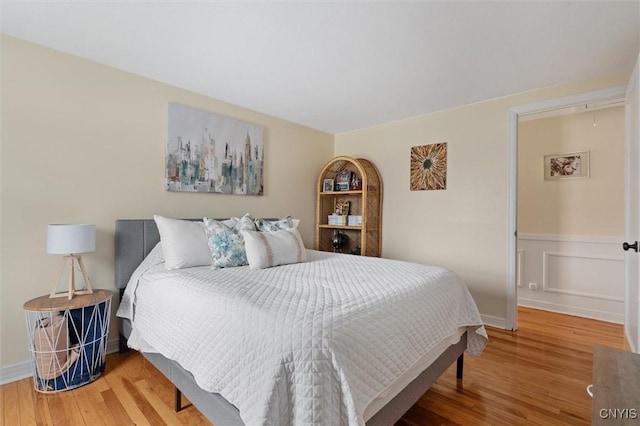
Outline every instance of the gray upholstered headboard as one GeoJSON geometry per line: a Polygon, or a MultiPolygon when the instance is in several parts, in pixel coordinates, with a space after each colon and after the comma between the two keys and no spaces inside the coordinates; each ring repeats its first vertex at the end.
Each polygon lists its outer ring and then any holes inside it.
{"type": "Polygon", "coordinates": [[[115,282],[116,288],[121,289],[125,288],[131,275],[135,269],[160,239],[154,220],[116,220],[115,239],[115,282]]]}
{"type": "MultiPolygon", "coordinates": [[[[115,239],[115,284],[117,288],[122,290],[126,287],[133,272],[160,240],[159,233],[154,219],[124,219],[122,220],[116,220],[115,239]]],[[[199,221],[203,219],[184,219],[187,220],[199,221]]],[[[265,218],[265,220],[278,220],[271,218],[265,218]]]]}

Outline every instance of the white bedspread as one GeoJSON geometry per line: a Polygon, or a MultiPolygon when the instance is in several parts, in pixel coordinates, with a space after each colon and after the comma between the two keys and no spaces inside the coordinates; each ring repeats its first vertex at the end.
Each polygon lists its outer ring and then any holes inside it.
{"type": "Polygon", "coordinates": [[[260,270],[250,270],[248,266],[215,270],[205,267],[167,271],[161,263],[161,253],[156,247],[133,275],[118,311],[118,316],[129,318],[134,328],[128,345],[144,351],[151,348],[176,361],[193,374],[198,385],[206,390],[219,393],[238,408],[246,425],[363,425],[366,406],[441,340],[455,333],[459,327],[469,327],[467,353],[478,356],[486,344],[486,334],[475,304],[463,282],[453,273],[441,268],[384,259],[328,253],[308,250],[308,262],[260,270]]]}

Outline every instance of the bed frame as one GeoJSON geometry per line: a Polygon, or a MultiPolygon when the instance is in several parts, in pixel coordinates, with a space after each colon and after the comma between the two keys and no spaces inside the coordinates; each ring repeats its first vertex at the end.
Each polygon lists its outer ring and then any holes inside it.
{"type": "MultiPolygon", "coordinates": [[[[177,363],[159,354],[150,353],[141,354],[169,379],[175,386],[176,412],[182,408],[181,395],[184,394],[199,411],[214,424],[237,425],[244,425],[236,407],[218,394],[205,391],[197,385],[192,375],[177,363]]],[[[461,381],[463,372],[463,360],[467,337],[466,332],[458,343],[451,346],[435,361],[393,399],[373,416],[366,424],[371,426],[376,425],[391,425],[401,418],[405,413],[453,363],[457,361],[457,378],[461,381]]],[[[115,269],[115,283],[120,292],[121,297],[132,273],[159,241],[160,237],[154,220],[149,219],[116,220],[115,269]]],[[[130,322],[119,317],[120,353],[128,350],[126,342],[131,330],[130,322]]]]}

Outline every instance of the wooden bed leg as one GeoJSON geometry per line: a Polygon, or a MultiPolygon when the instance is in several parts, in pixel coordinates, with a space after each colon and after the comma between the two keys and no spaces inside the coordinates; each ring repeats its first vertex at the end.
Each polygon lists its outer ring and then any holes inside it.
{"type": "Polygon", "coordinates": [[[457,358],[456,378],[460,380],[463,378],[463,369],[464,357],[464,353],[457,358]]]}
{"type": "Polygon", "coordinates": [[[175,411],[178,412],[182,410],[183,409],[182,404],[182,394],[180,390],[176,387],[175,388],[175,411]]]}

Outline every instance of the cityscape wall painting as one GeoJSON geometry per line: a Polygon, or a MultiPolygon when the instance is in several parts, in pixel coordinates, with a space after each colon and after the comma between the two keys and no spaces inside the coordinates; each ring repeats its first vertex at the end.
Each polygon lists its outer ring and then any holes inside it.
{"type": "Polygon", "coordinates": [[[165,178],[167,191],[217,193],[255,195],[263,195],[263,161],[264,157],[263,142],[264,127],[174,103],[168,103],[168,135],[165,178]]]}

